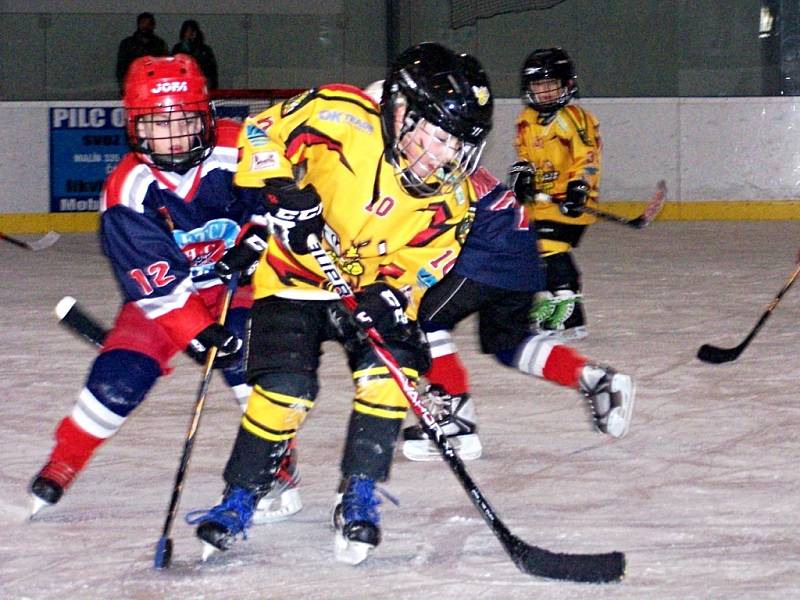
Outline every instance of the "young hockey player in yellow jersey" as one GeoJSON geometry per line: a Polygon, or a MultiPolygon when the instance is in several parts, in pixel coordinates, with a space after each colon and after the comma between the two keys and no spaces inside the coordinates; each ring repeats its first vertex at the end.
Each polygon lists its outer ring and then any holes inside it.
{"type": "Polygon", "coordinates": [[[251,253],[223,260],[220,269],[241,270],[263,253],[254,275],[255,295],[248,355],[248,380],[254,387],[224,474],[226,485],[222,502],[211,510],[190,516],[207,551],[224,550],[249,527],[256,502],[271,485],[286,445],[291,441],[317,397],[319,358],[323,341],[337,339],[345,348],[355,387],[355,395],[341,467],[343,486],[337,515],[335,552],[337,559],[356,565],[381,541],[375,484],[388,478],[395,444],[407,407],[407,400],[373,351],[363,342],[336,294],[326,288],[327,279],[308,252],[308,235],[316,234],[358,296],[355,318],[376,327],[410,379],[427,371],[431,357],[415,318],[425,275],[440,279],[453,265],[470,226],[471,208],[478,199],[469,177],[476,168],[491,124],[493,102],[487,77],[476,60],[428,42],[408,49],[396,60],[386,79],[380,105],[354,86],[328,85],[313,89],[246,121],[241,135],[239,165],[235,181],[240,186],[263,189],[272,236],[250,237],[251,253]]]}
{"type": "Polygon", "coordinates": [[[521,93],[526,106],[517,119],[515,145],[519,161],[511,167],[510,184],[520,200],[530,202],[529,214],[534,221],[547,274],[546,291],[538,294],[531,315],[533,323],[542,331],[554,331],[563,339],[577,339],[587,336],[583,306],[581,278],[571,250],[578,245],[587,226],[595,222],[596,218],[580,211],[582,205],[596,203],[600,181],[601,141],[595,116],[571,101],[578,90],[574,65],[565,51],[559,48],[537,49],[526,58],[521,75],[521,93]]]}

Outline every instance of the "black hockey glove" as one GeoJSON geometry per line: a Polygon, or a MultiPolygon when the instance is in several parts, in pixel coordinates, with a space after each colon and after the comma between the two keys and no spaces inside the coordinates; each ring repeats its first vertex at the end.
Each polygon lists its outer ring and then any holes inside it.
{"type": "Polygon", "coordinates": [[[559,203],[559,207],[562,214],[571,217],[578,217],[583,214],[582,207],[585,206],[589,193],[589,186],[587,182],[580,179],[568,181],[566,197],[563,201],[559,203]]]}
{"type": "Polygon", "coordinates": [[[293,181],[285,178],[267,180],[265,190],[269,224],[271,233],[279,238],[285,247],[297,254],[308,254],[310,251],[307,244],[307,238],[311,234],[321,237],[324,224],[320,199],[313,186],[309,185],[300,190],[293,181]]]}
{"type": "Polygon", "coordinates": [[[242,277],[239,281],[239,285],[243,285],[249,282],[249,278],[255,270],[262,254],[267,247],[267,241],[269,233],[267,227],[263,225],[252,225],[244,231],[244,234],[235,246],[227,250],[216,264],[214,268],[217,275],[224,280],[228,281],[236,273],[241,273],[242,277]]]}
{"type": "Polygon", "coordinates": [[[218,348],[213,367],[218,368],[226,368],[232,366],[242,358],[242,340],[218,323],[213,323],[197,334],[195,338],[190,341],[186,351],[188,355],[196,361],[205,364],[208,349],[212,347],[218,348]]]}
{"type": "Polygon", "coordinates": [[[519,202],[525,204],[533,202],[535,195],[535,169],[532,164],[526,161],[517,161],[510,166],[508,173],[507,185],[513,192],[519,202]]]}
{"type": "Polygon", "coordinates": [[[362,291],[357,295],[357,306],[354,312],[355,319],[360,323],[368,327],[375,327],[382,336],[398,326],[408,324],[408,319],[404,311],[408,304],[408,300],[402,292],[384,282],[377,282],[364,287],[362,291]]]}

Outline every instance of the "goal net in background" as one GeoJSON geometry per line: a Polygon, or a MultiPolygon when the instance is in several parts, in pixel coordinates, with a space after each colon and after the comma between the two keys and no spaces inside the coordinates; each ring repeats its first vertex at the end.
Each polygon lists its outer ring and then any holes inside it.
{"type": "Polygon", "coordinates": [[[242,122],[245,117],[255,115],[276,104],[301,93],[305,89],[281,88],[277,89],[221,89],[212,91],[211,96],[219,118],[231,118],[242,122]]]}

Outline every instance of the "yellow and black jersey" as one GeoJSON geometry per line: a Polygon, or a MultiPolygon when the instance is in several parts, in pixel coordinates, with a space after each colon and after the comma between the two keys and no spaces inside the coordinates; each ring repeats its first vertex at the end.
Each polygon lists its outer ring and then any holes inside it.
{"type": "MultiPolygon", "coordinates": [[[[584,179],[590,186],[589,204],[596,203],[599,190],[602,146],[598,122],[593,114],[574,104],[570,104],[557,112],[554,118],[547,124],[540,123],[538,111],[526,106],[517,118],[515,146],[519,159],[530,162],[535,168],[535,191],[548,194],[557,200],[565,198],[568,181],[575,179],[584,179]]],[[[529,216],[535,221],[549,221],[574,225],[587,225],[596,221],[595,217],[586,214],[576,218],[564,216],[555,204],[534,203],[529,210],[529,216]]]]}
{"type": "MultiPolygon", "coordinates": [[[[384,146],[379,109],[375,102],[357,88],[345,85],[330,85],[308,91],[247,120],[240,134],[240,154],[235,183],[245,187],[263,187],[266,179],[291,177],[302,187],[312,184],[321,198],[326,225],[323,243],[354,290],[380,279],[405,291],[410,298],[408,314],[413,319],[428,275],[440,279],[454,264],[469,222],[470,207],[476,200],[473,185],[467,180],[451,194],[420,199],[410,196],[397,181],[393,168],[384,158],[384,146]]],[[[337,295],[325,290],[326,279],[312,256],[293,255],[273,236],[254,276],[256,299],[273,295],[304,299],[334,299],[337,295]]]]}

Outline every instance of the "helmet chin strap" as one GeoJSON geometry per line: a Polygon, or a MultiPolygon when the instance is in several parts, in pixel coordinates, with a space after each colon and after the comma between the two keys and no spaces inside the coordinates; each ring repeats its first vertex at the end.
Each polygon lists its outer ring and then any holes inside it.
{"type": "Polygon", "coordinates": [[[182,175],[198,164],[197,157],[203,154],[204,150],[202,147],[196,147],[186,152],[166,154],[160,154],[152,153],[150,156],[153,163],[156,167],[163,170],[172,171],[182,175]]]}

